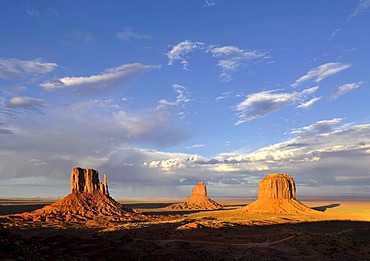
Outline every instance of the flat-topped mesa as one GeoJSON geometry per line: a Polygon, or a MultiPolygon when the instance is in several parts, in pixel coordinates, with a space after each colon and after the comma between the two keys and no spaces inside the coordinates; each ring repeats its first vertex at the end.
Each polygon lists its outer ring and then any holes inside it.
{"type": "Polygon", "coordinates": [[[259,184],[258,199],[296,199],[296,188],[294,180],[290,175],[286,174],[268,174],[259,184]]]}
{"type": "Polygon", "coordinates": [[[74,167],[71,173],[71,192],[74,193],[90,193],[99,192],[105,195],[109,195],[106,174],[104,174],[104,183],[102,183],[99,179],[99,174],[96,170],[88,168],[84,169],[78,167],[74,167]]]}
{"type": "Polygon", "coordinates": [[[309,212],[313,213],[313,210],[296,200],[296,188],[294,180],[290,175],[286,174],[281,174],[273,173],[275,174],[270,174],[260,181],[259,186],[258,199],[250,204],[243,209],[249,213],[304,213],[309,212]]]}

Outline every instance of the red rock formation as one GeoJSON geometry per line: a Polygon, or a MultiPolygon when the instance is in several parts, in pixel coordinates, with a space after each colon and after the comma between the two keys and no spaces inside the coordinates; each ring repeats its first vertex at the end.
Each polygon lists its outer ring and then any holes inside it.
{"type": "Polygon", "coordinates": [[[106,174],[104,174],[104,183],[100,182],[98,176],[99,174],[97,170],[86,168],[88,169],[84,169],[77,167],[72,170],[71,175],[71,192],[74,193],[84,193],[82,192],[90,193],[99,192],[106,195],[109,195],[108,189],[107,182],[106,174]]]}
{"type": "Polygon", "coordinates": [[[130,208],[123,205],[109,196],[107,182],[106,174],[104,174],[104,182],[99,182],[98,171],[91,169],[84,169],[76,167],[71,171],[71,193],[62,199],[52,204],[32,212],[28,212],[13,216],[20,218],[25,222],[43,222],[58,223],[64,226],[70,223],[81,223],[88,226],[96,226],[108,221],[146,220],[151,219],[148,216],[135,212],[130,208]]]}
{"type": "Polygon", "coordinates": [[[292,177],[287,174],[268,174],[259,184],[258,199],[296,199],[296,190],[295,183],[292,177]]]}
{"type": "Polygon", "coordinates": [[[290,175],[286,174],[268,174],[259,184],[258,199],[250,204],[244,208],[246,212],[251,213],[298,213],[314,211],[300,202],[296,200],[296,190],[295,183],[293,179],[290,175]]]}
{"type": "Polygon", "coordinates": [[[201,209],[208,210],[219,209],[223,207],[222,205],[214,201],[207,196],[207,191],[205,183],[201,182],[198,182],[194,187],[192,191],[192,194],[184,203],[176,204],[168,206],[168,208],[173,209],[201,209]]]}

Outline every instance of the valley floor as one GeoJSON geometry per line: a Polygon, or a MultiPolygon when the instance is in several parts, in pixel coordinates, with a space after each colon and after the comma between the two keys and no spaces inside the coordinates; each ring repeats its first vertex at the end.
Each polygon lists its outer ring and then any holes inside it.
{"type": "MultiPolygon", "coordinates": [[[[1,222],[7,230],[0,237],[1,243],[13,243],[8,248],[0,247],[0,259],[23,257],[29,260],[189,260],[338,260],[370,260],[370,201],[343,201],[339,200],[321,201],[303,201],[306,205],[318,211],[313,214],[245,214],[242,207],[250,203],[240,200],[218,200],[225,205],[225,209],[213,211],[170,211],[164,207],[173,202],[123,202],[126,206],[130,206],[137,211],[150,215],[165,215],[164,220],[114,223],[100,227],[89,228],[83,225],[72,228],[55,228],[50,224],[37,224],[33,227],[9,222],[6,216],[0,217],[1,222]]],[[[22,206],[29,211],[51,202],[39,201],[18,201],[0,200],[0,215],[13,214],[22,210],[22,206]]]]}

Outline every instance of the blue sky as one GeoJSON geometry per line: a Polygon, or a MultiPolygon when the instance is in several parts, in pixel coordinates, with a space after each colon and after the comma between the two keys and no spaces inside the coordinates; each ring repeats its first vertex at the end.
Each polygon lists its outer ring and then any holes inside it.
{"type": "Polygon", "coordinates": [[[107,172],[111,195],[120,198],[177,198],[187,196],[196,182],[205,181],[211,196],[256,196],[259,182],[267,173],[290,173],[296,181],[299,195],[370,195],[370,119],[369,115],[370,49],[370,0],[348,1],[224,1],[218,0],[194,1],[109,1],[103,4],[97,1],[3,1],[0,5],[0,163],[0,197],[65,196],[69,191],[69,173],[74,166],[95,168],[101,173],[107,172]]]}

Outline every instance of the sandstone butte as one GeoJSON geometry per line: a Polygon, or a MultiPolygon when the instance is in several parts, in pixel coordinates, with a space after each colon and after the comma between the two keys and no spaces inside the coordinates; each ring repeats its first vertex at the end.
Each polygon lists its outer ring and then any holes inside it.
{"type": "Polygon", "coordinates": [[[268,174],[265,178],[260,181],[259,186],[258,199],[247,206],[243,208],[245,212],[252,213],[299,213],[318,212],[311,209],[300,202],[296,198],[296,188],[294,180],[290,175],[286,174],[268,174]]]}
{"type": "Polygon", "coordinates": [[[28,212],[13,216],[23,219],[26,222],[36,221],[41,222],[52,222],[83,223],[93,225],[100,222],[109,221],[145,220],[150,219],[146,215],[138,213],[118,202],[109,196],[106,173],[104,176],[104,181],[100,182],[98,171],[88,168],[84,169],[77,167],[71,171],[71,193],[60,200],[52,204],[32,212],[28,212]]]}
{"type": "Polygon", "coordinates": [[[207,196],[207,191],[205,183],[201,182],[198,182],[194,187],[192,191],[192,194],[185,202],[168,206],[167,208],[174,209],[198,210],[209,210],[220,209],[224,207],[220,204],[211,199],[207,196]]]}

